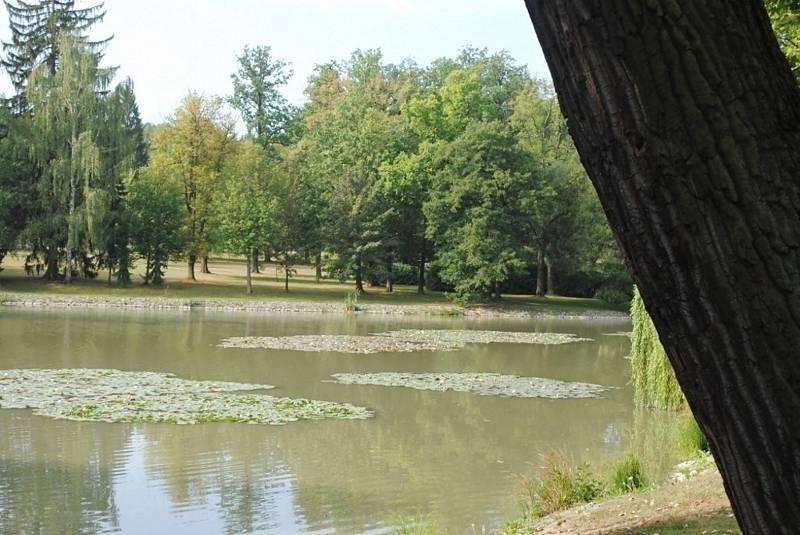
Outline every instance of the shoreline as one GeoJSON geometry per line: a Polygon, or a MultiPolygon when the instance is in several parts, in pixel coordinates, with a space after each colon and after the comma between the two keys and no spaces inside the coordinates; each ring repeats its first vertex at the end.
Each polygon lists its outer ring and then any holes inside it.
{"type": "Polygon", "coordinates": [[[344,304],[326,302],[234,299],[95,296],[83,295],[46,295],[0,293],[0,307],[67,309],[115,309],[200,311],[323,314],[416,315],[466,318],[473,319],[626,319],[629,315],[623,312],[607,310],[595,310],[563,312],[547,312],[514,308],[497,308],[478,305],[470,307],[442,304],[358,304],[358,311],[348,311],[344,304]]]}

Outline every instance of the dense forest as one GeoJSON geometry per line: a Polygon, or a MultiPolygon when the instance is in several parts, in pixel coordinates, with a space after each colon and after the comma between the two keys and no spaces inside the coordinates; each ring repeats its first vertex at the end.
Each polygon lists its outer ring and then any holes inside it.
{"type": "Polygon", "coordinates": [[[504,292],[597,296],[620,302],[630,297],[630,284],[602,211],[570,139],[550,82],[533,78],[506,53],[464,48],[456,57],[439,59],[424,68],[411,60],[391,65],[375,50],[358,50],[345,60],[320,64],[308,83],[306,104],[291,107],[280,91],[292,74],[290,64],[273,56],[268,46],[247,47],[240,53],[229,96],[210,96],[191,91],[165,124],[142,124],[131,79],[113,84],[116,70],[103,66],[103,52],[111,40],[89,41],[89,30],[104,19],[104,4],[78,9],[73,0],[46,0],[30,3],[7,3],[13,39],[4,45],[3,65],[17,88],[0,109],[0,258],[11,250],[26,254],[26,272],[52,280],[95,277],[102,271],[110,284],[161,284],[166,266],[184,262],[192,279],[196,268],[207,271],[209,255],[225,253],[246,258],[248,277],[266,259],[280,264],[288,285],[296,264],[315,264],[318,276],[353,280],[357,291],[379,286],[390,292],[394,283],[447,291],[460,300],[500,298],[504,292]]]}

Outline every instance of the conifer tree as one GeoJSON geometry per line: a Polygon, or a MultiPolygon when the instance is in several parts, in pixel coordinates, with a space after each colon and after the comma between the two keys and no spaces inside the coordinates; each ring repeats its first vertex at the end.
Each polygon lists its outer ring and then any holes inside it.
{"type": "Polygon", "coordinates": [[[31,72],[39,65],[46,65],[50,75],[55,75],[60,54],[60,34],[65,33],[75,36],[89,50],[95,55],[99,64],[104,47],[112,37],[97,41],[90,41],[87,34],[92,26],[101,21],[105,15],[104,2],[81,8],[75,7],[75,0],[63,0],[15,1],[3,0],[8,13],[11,32],[11,42],[3,42],[4,56],[0,63],[8,72],[15,88],[19,105],[24,102],[25,90],[31,72]]]}

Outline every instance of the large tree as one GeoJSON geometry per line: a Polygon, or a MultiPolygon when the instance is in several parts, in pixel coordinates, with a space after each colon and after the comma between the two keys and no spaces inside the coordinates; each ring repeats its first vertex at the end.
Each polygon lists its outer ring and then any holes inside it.
{"type": "Polygon", "coordinates": [[[99,64],[103,48],[111,38],[91,42],[87,35],[92,26],[103,20],[105,12],[102,2],[79,8],[75,6],[75,0],[8,1],[3,0],[8,13],[11,36],[10,42],[2,42],[5,56],[0,63],[8,72],[20,100],[17,104],[22,105],[29,76],[38,65],[45,65],[51,76],[55,75],[61,53],[60,40],[61,33],[68,33],[79,39],[85,47],[94,53],[99,64]]]}
{"type": "Polygon", "coordinates": [[[800,179],[800,89],[776,40],[761,0],[683,0],[632,2],[616,0],[569,2],[527,0],[527,6],[549,65],[570,132],[598,194],[692,410],[709,440],[739,523],[747,534],[795,534],[800,524],[800,179]]]}
{"type": "Polygon", "coordinates": [[[197,260],[202,257],[204,272],[206,269],[206,259],[210,249],[210,220],[212,213],[212,206],[226,158],[232,149],[235,140],[233,120],[224,112],[222,100],[215,97],[205,97],[196,93],[190,93],[168,123],[158,128],[153,137],[151,149],[151,168],[152,172],[176,183],[183,189],[186,212],[186,226],[189,237],[185,253],[187,261],[189,279],[194,280],[197,260]]]}

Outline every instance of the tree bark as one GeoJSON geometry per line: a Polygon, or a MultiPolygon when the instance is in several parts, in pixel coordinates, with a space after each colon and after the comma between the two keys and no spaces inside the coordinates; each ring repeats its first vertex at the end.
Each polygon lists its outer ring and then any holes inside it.
{"type": "Polygon", "coordinates": [[[289,292],[289,268],[288,266],[284,266],[284,286],[285,292],[289,292]]]}
{"type": "Polygon", "coordinates": [[[321,253],[318,253],[315,258],[315,279],[318,284],[322,277],[322,257],[321,253]]]}
{"type": "Polygon", "coordinates": [[[526,0],[527,5],[551,72],[570,131],[694,414],[707,435],[740,526],[746,534],[795,534],[800,524],[800,179],[800,90],[773,34],[761,0],[655,0],[644,2],[613,0],[554,1],[526,0]]]}
{"type": "Polygon", "coordinates": [[[544,255],[544,261],[546,269],[546,281],[547,285],[546,294],[549,295],[556,295],[555,270],[555,266],[552,260],[549,255],[544,255]]]}
{"type": "Polygon", "coordinates": [[[253,255],[248,255],[246,263],[246,292],[249,296],[253,293],[252,280],[252,272],[251,268],[253,263],[253,255]]]}
{"type": "Polygon", "coordinates": [[[259,255],[257,250],[253,250],[251,258],[252,258],[252,269],[254,273],[260,273],[260,268],[259,255]]]}
{"type": "Polygon", "coordinates": [[[196,280],[195,273],[195,265],[197,261],[196,255],[190,254],[188,257],[187,268],[188,266],[188,271],[187,275],[188,279],[194,281],[196,280]]]}
{"type": "Polygon", "coordinates": [[[540,246],[537,256],[537,270],[536,291],[536,295],[540,297],[544,297],[547,291],[546,282],[546,270],[544,248],[540,246]]]}
{"type": "Polygon", "coordinates": [[[203,255],[201,265],[201,273],[207,274],[211,274],[210,270],[208,266],[208,256],[203,255]]]}

